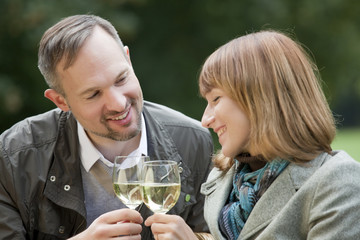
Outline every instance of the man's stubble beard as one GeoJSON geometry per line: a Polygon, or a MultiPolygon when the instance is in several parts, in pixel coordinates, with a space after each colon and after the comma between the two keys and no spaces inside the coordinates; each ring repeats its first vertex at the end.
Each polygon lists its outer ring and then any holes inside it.
{"type": "MultiPolygon", "coordinates": [[[[115,141],[126,141],[131,139],[137,136],[141,131],[142,121],[141,114],[143,106],[139,107],[139,103],[134,100],[131,100],[130,105],[135,107],[135,113],[137,117],[137,120],[136,129],[128,133],[123,133],[115,131],[110,127],[106,120],[106,117],[103,116],[100,122],[105,126],[108,132],[106,133],[102,133],[94,131],[87,129],[85,129],[86,131],[91,133],[97,136],[109,139],[115,141]]],[[[71,107],[69,106],[69,107],[71,111],[71,107]]]]}
{"type": "Polygon", "coordinates": [[[138,106],[138,102],[134,101],[130,101],[130,105],[135,107],[135,111],[137,119],[136,129],[128,133],[123,133],[115,131],[108,125],[105,116],[101,121],[108,131],[106,134],[90,131],[92,133],[98,136],[110,139],[116,141],[126,141],[131,139],[138,135],[141,131],[142,122],[141,113],[141,109],[143,109],[138,106]]]}
{"type": "Polygon", "coordinates": [[[141,115],[140,113],[139,115],[137,111],[138,118],[136,128],[134,131],[127,133],[125,133],[117,132],[112,129],[105,123],[104,125],[107,129],[108,130],[107,134],[97,133],[99,132],[89,131],[92,133],[98,136],[110,139],[116,141],[125,141],[129,140],[138,135],[141,131],[141,127],[142,123],[141,115]]]}

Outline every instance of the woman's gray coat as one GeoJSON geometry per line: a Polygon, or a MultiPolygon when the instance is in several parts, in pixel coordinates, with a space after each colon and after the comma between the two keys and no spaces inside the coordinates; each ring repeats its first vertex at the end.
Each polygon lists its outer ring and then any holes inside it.
{"type": "MultiPolygon", "coordinates": [[[[257,203],[251,213],[238,239],[244,240],[255,239],[282,239],[286,240],[307,239],[335,240],[360,239],[360,228],[359,224],[360,214],[360,164],[354,160],[344,151],[333,152],[333,156],[323,153],[307,164],[299,165],[292,163],[281,173],[257,203]]],[[[219,213],[231,191],[231,184],[234,171],[234,166],[224,175],[217,169],[213,169],[208,178],[207,182],[202,185],[202,193],[206,196],[204,214],[212,235],[217,239],[224,239],[219,231],[218,222],[219,213]]]]}

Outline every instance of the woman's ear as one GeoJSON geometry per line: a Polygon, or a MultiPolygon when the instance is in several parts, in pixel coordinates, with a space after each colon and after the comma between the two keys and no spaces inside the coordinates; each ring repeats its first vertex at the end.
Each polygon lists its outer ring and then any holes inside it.
{"type": "Polygon", "coordinates": [[[59,93],[53,89],[48,89],[44,91],[44,96],[53,102],[57,107],[66,112],[70,110],[69,106],[67,103],[65,98],[59,93]]]}

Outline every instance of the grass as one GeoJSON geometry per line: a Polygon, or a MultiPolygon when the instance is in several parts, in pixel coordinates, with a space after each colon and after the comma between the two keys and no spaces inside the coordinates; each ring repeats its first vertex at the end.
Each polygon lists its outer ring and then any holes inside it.
{"type": "MultiPolygon", "coordinates": [[[[332,144],[332,148],[335,150],[343,150],[347,152],[351,157],[360,162],[360,127],[356,128],[338,129],[335,139],[332,144]]],[[[215,150],[221,149],[221,145],[218,143],[218,139],[216,135],[216,134],[211,131],[213,135],[214,143],[215,150]]]]}
{"type": "Polygon", "coordinates": [[[351,156],[356,160],[360,162],[360,128],[350,128],[348,129],[339,129],[335,139],[332,144],[332,148],[335,150],[344,150],[351,156]]]}

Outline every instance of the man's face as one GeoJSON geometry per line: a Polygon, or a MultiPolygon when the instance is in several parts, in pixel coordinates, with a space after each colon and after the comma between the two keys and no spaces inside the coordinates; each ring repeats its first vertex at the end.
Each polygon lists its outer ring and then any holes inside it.
{"type": "Polygon", "coordinates": [[[96,27],[93,33],[81,48],[75,61],[68,69],[63,70],[64,63],[60,62],[57,69],[65,95],[65,104],[88,133],[89,137],[95,142],[108,140],[123,141],[128,140],[137,135],[141,129],[141,113],[143,105],[143,97],[140,85],[131,65],[129,56],[124,54],[124,51],[118,43],[107,33],[99,27],[96,27]]]}

